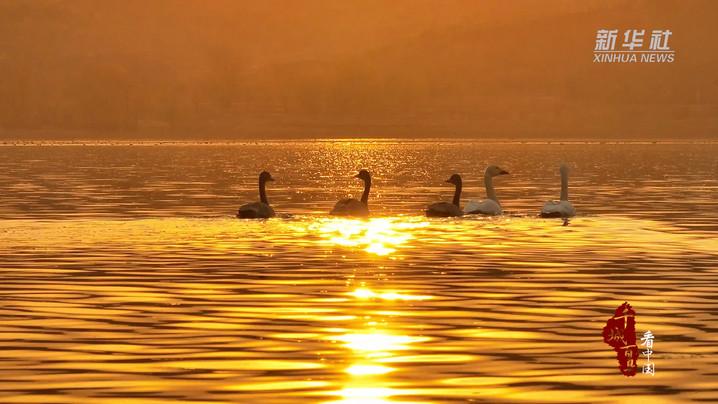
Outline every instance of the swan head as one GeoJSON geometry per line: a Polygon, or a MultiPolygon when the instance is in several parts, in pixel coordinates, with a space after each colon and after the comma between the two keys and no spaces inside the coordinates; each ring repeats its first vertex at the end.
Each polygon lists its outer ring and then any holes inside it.
{"type": "Polygon", "coordinates": [[[569,170],[568,166],[564,163],[563,162],[560,166],[560,172],[563,176],[564,175],[568,174],[569,170]]]}
{"type": "Polygon", "coordinates": [[[356,178],[364,180],[365,182],[371,180],[371,176],[369,172],[367,170],[363,169],[361,170],[360,170],[358,174],[353,177],[356,178]]]}
{"type": "Polygon", "coordinates": [[[274,181],[274,180],[270,173],[266,171],[262,171],[264,172],[261,172],[259,178],[260,182],[263,182],[274,181]]]}
{"type": "Polygon", "coordinates": [[[448,183],[449,183],[459,186],[462,184],[462,180],[459,174],[453,174],[450,178],[445,181],[448,183]]]}
{"type": "Polygon", "coordinates": [[[491,165],[486,168],[485,175],[487,176],[494,177],[502,175],[507,175],[510,173],[509,172],[495,165],[491,165]]]}

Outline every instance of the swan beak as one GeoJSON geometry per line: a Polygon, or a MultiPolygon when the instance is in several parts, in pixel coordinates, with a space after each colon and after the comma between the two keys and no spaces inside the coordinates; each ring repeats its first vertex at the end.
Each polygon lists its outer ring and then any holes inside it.
{"type": "Polygon", "coordinates": [[[511,174],[509,172],[505,170],[501,170],[499,174],[500,175],[507,175],[511,174]]]}
{"type": "Polygon", "coordinates": [[[354,174],[353,178],[359,178],[357,179],[361,178],[359,174],[355,175],[354,174]]]}

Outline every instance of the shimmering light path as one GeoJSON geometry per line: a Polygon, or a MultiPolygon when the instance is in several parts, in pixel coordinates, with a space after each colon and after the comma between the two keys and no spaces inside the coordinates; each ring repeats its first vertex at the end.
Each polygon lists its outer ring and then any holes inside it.
{"type": "Polygon", "coordinates": [[[610,402],[621,396],[685,399],[718,399],[713,387],[717,338],[711,331],[718,320],[715,298],[717,241],[673,231],[663,223],[620,218],[577,218],[566,228],[559,221],[524,218],[429,220],[419,217],[391,217],[366,221],[300,217],[265,221],[239,221],[231,219],[170,219],[119,221],[6,221],[1,224],[3,277],[0,341],[2,349],[0,396],[3,402],[25,402],[29,397],[42,402],[68,401],[121,402],[135,401],[272,402],[330,402],[351,403],[483,401],[610,402]],[[603,322],[624,299],[638,309],[638,331],[649,329],[657,335],[656,376],[626,379],[617,372],[614,355],[600,339],[603,322]],[[561,390],[561,395],[547,396],[545,390],[561,390]]]}
{"type": "MultiPolygon", "coordinates": [[[[301,403],[628,402],[717,402],[718,325],[718,253],[715,164],[707,150],[684,146],[673,151],[684,157],[673,162],[662,144],[648,149],[640,163],[629,158],[622,169],[617,161],[633,146],[523,146],[523,151],[491,145],[456,151],[456,144],[388,144],[332,149],[332,145],[292,145],[274,150],[278,156],[306,155],[305,168],[275,174],[294,186],[274,184],[269,197],[286,217],[256,221],[231,218],[237,199],[254,199],[254,178],[238,176],[257,169],[242,160],[236,169],[227,156],[243,155],[238,149],[192,147],[55,149],[2,148],[0,249],[0,402],[5,403],[181,403],[301,403]],[[427,219],[415,213],[426,203],[449,197],[450,191],[440,183],[445,172],[463,171],[472,182],[485,154],[518,174],[496,186],[511,214],[498,218],[427,219]],[[602,340],[601,329],[618,305],[628,300],[637,311],[637,332],[654,332],[656,375],[627,378],[619,373],[614,353],[602,340]],[[323,161],[345,174],[374,157],[377,161],[375,216],[367,220],[333,219],[319,213],[357,183],[315,170],[315,161],[323,161]],[[542,199],[558,191],[558,176],[543,163],[521,168],[518,155],[539,156],[570,161],[575,171],[572,195],[581,215],[568,224],[534,217],[542,199]],[[193,153],[196,164],[180,172],[167,169],[168,161],[182,161],[193,153]],[[681,203],[665,204],[671,194],[680,195],[681,203]],[[694,171],[685,171],[684,159],[693,160],[694,171]],[[329,178],[326,190],[315,179],[329,178]],[[30,155],[41,162],[27,166],[30,155]],[[229,186],[229,178],[242,184],[229,186]]],[[[480,197],[478,189],[468,187],[471,197],[480,197]]]]}

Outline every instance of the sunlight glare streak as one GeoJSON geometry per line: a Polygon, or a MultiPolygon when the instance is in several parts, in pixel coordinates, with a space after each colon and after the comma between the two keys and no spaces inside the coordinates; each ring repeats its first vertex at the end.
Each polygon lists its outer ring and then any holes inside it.
{"type": "Polygon", "coordinates": [[[346,372],[350,374],[355,376],[378,375],[382,375],[393,371],[394,369],[390,367],[379,365],[355,364],[346,369],[346,372]]]}
{"type": "Polygon", "coordinates": [[[404,245],[413,237],[411,230],[427,226],[428,222],[422,221],[408,221],[397,218],[374,218],[366,220],[339,218],[332,218],[320,222],[313,228],[319,232],[326,244],[348,247],[360,247],[367,252],[379,256],[385,256],[394,253],[398,247],[404,245]]]}
{"type": "Polygon", "coordinates": [[[391,291],[381,293],[377,293],[367,288],[357,288],[354,292],[348,293],[359,299],[371,299],[394,300],[424,300],[431,299],[431,296],[419,295],[413,295],[391,291]]]}
{"type": "Polygon", "coordinates": [[[391,388],[375,387],[350,387],[339,391],[337,395],[341,395],[342,399],[338,401],[333,401],[326,404],[385,404],[394,403],[394,401],[387,399],[396,393],[391,388]]]}
{"type": "Polygon", "coordinates": [[[407,345],[412,343],[427,340],[423,338],[404,336],[377,332],[375,333],[369,333],[345,334],[337,339],[344,342],[346,347],[355,351],[378,352],[382,352],[408,349],[407,345]]]}

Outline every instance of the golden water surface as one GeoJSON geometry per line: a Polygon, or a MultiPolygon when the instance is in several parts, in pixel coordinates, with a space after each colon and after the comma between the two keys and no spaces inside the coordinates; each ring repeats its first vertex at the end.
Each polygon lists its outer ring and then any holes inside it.
{"type": "Polygon", "coordinates": [[[340,142],[275,145],[271,153],[259,145],[191,146],[59,146],[1,147],[0,202],[0,403],[54,403],[255,403],[647,402],[718,402],[718,300],[718,213],[715,145],[492,145],[430,142],[405,144],[388,142],[355,145],[340,142]],[[497,218],[426,219],[420,211],[427,203],[450,198],[452,190],[441,181],[454,171],[464,173],[468,200],[482,197],[480,177],[488,160],[513,172],[496,184],[507,214],[497,218]],[[625,300],[635,308],[638,338],[647,330],[653,331],[655,375],[622,376],[613,350],[601,340],[604,323],[625,300]],[[357,168],[368,167],[374,158],[373,217],[362,220],[331,218],[324,214],[338,196],[361,191],[350,177],[357,168]],[[259,157],[277,180],[268,191],[279,217],[268,220],[236,220],[231,215],[241,201],[254,200],[259,157]],[[572,165],[571,196],[580,214],[568,223],[534,216],[544,201],[558,194],[557,160],[572,165]]]}

